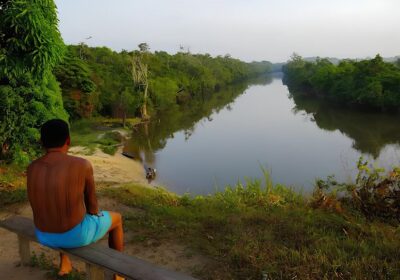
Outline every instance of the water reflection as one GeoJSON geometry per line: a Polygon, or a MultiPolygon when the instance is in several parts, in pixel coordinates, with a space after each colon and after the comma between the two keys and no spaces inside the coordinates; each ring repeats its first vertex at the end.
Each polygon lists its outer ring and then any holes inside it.
{"type": "Polygon", "coordinates": [[[329,104],[323,101],[299,95],[291,95],[296,105],[293,110],[294,113],[299,114],[305,112],[313,117],[310,119],[315,122],[319,128],[330,131],[338,130],[343,134],[347,136],[353,140],[353,148],[364,154],[368,154],[372,156],[376,159],[380,154],[382,149],[389,144],[400,144],[400,115],[395,115],[376,112],[362,112],[353,110],[336,105],[329,104]]]}
{"type": "Polygon", "coordinates": [[[149,122],[144,123],[135,127],[131,138],[124,148],[124,151],[131,153],[138,159],[144,162],[145,168],[155,166],[155,153],[165,147],[169,139],[174,138],[174,133],[181,131],[184,133],[185,141],[188,141],[196,129],[196,125],[200,125],[204,122],[213,122],[212,114],[217,114],[224,109],[231,111],[232,109],[231,105],[238,96],[244,93],[249,86],[260,85],[264,86],[272,82],[273,77],[269,75],[258,77],[244,83],[239,83],[216,92],[203,95],[192,99],[185,105],[177,105],[159,113],[149,122]]]}
{"type": "Polygon", "coordinates": [[[354,177],[355,163],[362,154],[369,160],[376,160],[377,164],[386,167],[399,164],[400,154],[400,145],[399,116],[393,115],[353,111],[314,100],[297,96],[291,98],[287,88],[282,83],[281,77],[265,77],[246,84],[238,84],[219,92],[192,98],[186,105],[176,106],[161,112],[149,122],[136,127],[130,140],[125,147],[125,150],[144,162],[145,168],[151,167],[157,169],[156,183],[167,186],[170,190],[179,193],[208,194],[247,177],[254,178],[262,177],[261,165],[271,171],[271,176],[274,182],[288,185],[307,191],[311,190],[316,177],[324,178],[334,173],[340,181],[354,177]]]}

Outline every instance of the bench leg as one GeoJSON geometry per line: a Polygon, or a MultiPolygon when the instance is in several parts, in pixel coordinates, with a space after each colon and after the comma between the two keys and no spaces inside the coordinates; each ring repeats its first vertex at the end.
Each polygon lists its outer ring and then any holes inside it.
{"type": "Polygon", "coordinates": [[[29,265],[31,261],[30,250],[30,244],[29,240],[20,235],[18,235],[19,250],[20,260],[21,258],[21,263],[23,266],[27,266],[29,265]]]}
{"type": "Polygon", "coordinates": [[[87,279],[90,280],[104,280],[104,269],[98,266],[86,263],[86,269],[87,279]]]}

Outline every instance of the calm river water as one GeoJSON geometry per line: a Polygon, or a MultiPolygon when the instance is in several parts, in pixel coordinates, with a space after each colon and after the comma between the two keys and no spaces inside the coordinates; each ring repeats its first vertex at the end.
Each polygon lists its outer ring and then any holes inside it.
{"type": "Polygon", "coordinates": [[[139,127],[135,131],[132,139],[125,148],[142,159],[146,166],[151,166],[157,169],[157,179],[155,183],[177,193],[208,194],[223,189],[227,185],[232,185],[247,178],[262,178],[262,167],[270,171],[274,183],[280,183],[292,186],[297,190],[310,191],[316,178],[324,178],[335,173],[336,178],[346,182],[354,176],[357,160],[361,156],[386,168],[400,163],[400,116],[378,113],[356,112],[349,109],[338,108],[320,101],[290,97],[287,87],[283,85],[281,76],[277,75],[255,81],[254,84],[236,86],[209,96],[198,97],[185,107],[172,108],[152,120],[148,125],[139,127]]]}

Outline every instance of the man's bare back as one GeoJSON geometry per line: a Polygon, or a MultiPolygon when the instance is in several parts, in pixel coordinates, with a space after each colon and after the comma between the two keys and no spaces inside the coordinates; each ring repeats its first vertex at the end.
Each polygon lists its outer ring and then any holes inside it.
{"type": "MultiPolygon", "coordinates": [[[[46,154],[32,163],[28,168],[27,179],[28,196],[33,210],[36,236],[39,242],[50,247],[69,248],[74,248],[88,245],[99,240],[108,233],[109,246],[119,251],[123,250],[123,237],[122,218],[119,213],[108,211],[99,211],[96,197],[92,166],[87,160],[77,157],[67,155],[70,140],[68,124],[64,120],[55,119],[47,122],[41,127],[41,139],[43,146],[46,150],[46,154]]],[[[72,269],[71,262],[66,254],[60,253],[60,275],[68,274],[72,269]]],[[[114,275],[114,279],[124,279],[118,275],[114,275]]]]}
{"type": "Polygon", "coordinates": [[[61,148],[52,148],[47,151],[47,154],[33,162],[28,168],[27,181],[28,195],[34,214],[34,219],[36,227],[41,231],[57,233],[66,232],[81,222],[86,213],[92,214],[97,214],[98,210],[92,166],[89,162],[84,159],[67,155],[61,148]]]}

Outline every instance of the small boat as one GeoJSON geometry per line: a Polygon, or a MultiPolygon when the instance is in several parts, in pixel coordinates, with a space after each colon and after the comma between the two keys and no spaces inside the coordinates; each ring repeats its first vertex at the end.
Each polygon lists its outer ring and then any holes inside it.
{"type": "Polygon", "coordinates": [[[127,152],[122,152],[122,155],[129,158],[134,159],[135,157],[133,153],[127,152]]]}

